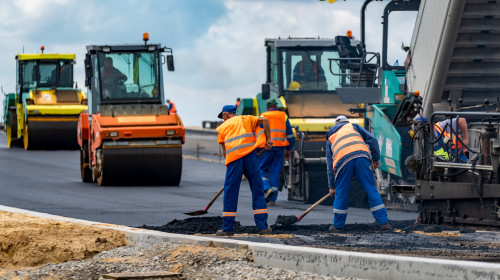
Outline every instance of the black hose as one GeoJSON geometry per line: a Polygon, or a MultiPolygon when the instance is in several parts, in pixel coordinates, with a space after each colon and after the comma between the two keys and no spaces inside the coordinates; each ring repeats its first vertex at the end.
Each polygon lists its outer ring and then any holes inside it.
{"type": "Polygon", "coordinates": [[[460,175],[467,172],[468,170],[469,169],[464,169],[453,173],[445,174],[434,174],[437,175],[439,177],[445,177],[443,178],[454,177],[460,175]]]}

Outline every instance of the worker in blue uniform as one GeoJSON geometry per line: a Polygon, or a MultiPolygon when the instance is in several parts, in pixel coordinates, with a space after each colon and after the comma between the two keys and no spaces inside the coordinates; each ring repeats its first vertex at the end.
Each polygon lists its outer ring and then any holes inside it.
{"type": "Polygon", "coordinates": [[[264,194],[263,183],[259,171],[257,157],[255,150],[261,144],[256,135],[257,128],[262,124],[265,137],[264,148],[267,150],[272,147],[271,134],[268,120],[262,117],[250,116],[245,115],[241,116],[236,116],[236,106],[232,105],[225,105],[218,117],[225,121],[217,128],[218,134],[218,142],[221,146],[225,159],[225,163],[227,167],[224,187],[223,210],[223,225],[222,230],[217,230],[216,235],[221,236],[229,236],[233,235],[234,229],[233,225],[236,215],[240,185],[243,173],[248,180],[252,194],[252,202],[254,218],[259,234],[266,234],[271,232],[271,228],[269,228],[267,222],[268,212],[264,194]]]}
{"type": "MultiPolygon", "coordinates": [[[[259,158],[259,163],[260,171],[264,185],[264,189],[268,201],[268,205],[272,206],[276,204],[280,182],[280,175],[283,163],[284,157],[289,158],[291,149],[292,149],[295,143],[295,137],[289,121],[285,113],[278,110],[278,104],[275,98],[267,100],[267,111],[260,116],[267,118],[269,122],[271,131],[271,138],[273,142],[273,147],[269,150],[264,152],[259,158]]],[[[262,144],[260,148],[264,147],[262,144]]]]}
{"type": "Polygon", "coordinates": [[[388,222],[387,211],[381,198],[376,186],[373,170],[379,167],[380,153],[377,140],[367,131],[358,125],[350,123],[348,119],[344,116],[338,116],[335,121],[335,125],[331,128],[327,134],[326,155],[328,180],[330,192],[330,195],[335,196],[334,203],[334,216],[333,225],[329,229],[330,232],[342,232],[346,221],[348,205],[350,184],[354,176],[357,179],[368,196],[368,202],[373,216],[383,231],[391,230],[392,228],[388,222]]]}

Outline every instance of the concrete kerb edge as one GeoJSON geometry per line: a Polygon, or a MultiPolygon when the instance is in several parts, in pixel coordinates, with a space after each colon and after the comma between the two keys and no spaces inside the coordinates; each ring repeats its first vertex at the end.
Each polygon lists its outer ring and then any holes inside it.
{"type": "Polygon", "coordinates": [[[166,242],[172,242],[224,248],[247,249],[253,253],[255,263],[273,267],[340,277],[352,277],[368,279],[500,279],[500,265],[498,264],[464,261],[388,255],[324,249],[252,242],[221,238],[166,233],[117,225],[89,221],[64,217],[5,206],[0,206],[0,211],[25,214],[32,216],[67,222],[106,229],[116,230],[125,234],[129,245],[146,248],[166,242]]]}

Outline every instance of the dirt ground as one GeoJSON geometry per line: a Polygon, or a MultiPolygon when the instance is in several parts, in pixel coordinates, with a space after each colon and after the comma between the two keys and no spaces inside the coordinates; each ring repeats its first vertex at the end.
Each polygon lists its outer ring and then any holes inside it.
{"type": "MultiPolygon", "coordinates": [[[[127,246],[124,235],[116,231],[96,228],[24,215],[0,211],[0,279],[25,280],[39,280],[80,279],[99,280],[104,274],[126,272],[150,272],[167,271],[181,273],[180,279],[266,279],[270,280],[287,279],[307,280],[318,279],[340,279],[338,278],[275,268],[254,264],[252,252],[244,249],[219,248],[168,242],[147,249],[127,246]]],[[[290,238],[290,235],[279,235],[280,238],[290,238]]],[[[245,237],[249,234],[242,234],[241,237],[245,237]]]]}
{"type": "Polygon", "coordinates": [[[74,260],[78,260],[92,257],[100,252],[109,250],[126,244],[124,235],[118,232],[110,230],[100,229],[68,223],[28,216],[28,215],[12,213],[0,211],[0,268],[10,269],[39,266],[48,263],[59,263],[74,260]]]}

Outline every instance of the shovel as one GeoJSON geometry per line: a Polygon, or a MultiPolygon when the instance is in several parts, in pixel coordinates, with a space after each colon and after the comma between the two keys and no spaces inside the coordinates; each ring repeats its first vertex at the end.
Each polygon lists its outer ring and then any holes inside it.
{"type": "Polygon", "coordinates": [[[329,193],[315,203],[302,213],[298,218],[295,216],[281,216],[283,215],[278,216],[277,220],[276,221],[277,224],[287,225],[291,225],[296,223],[303,219],[310,211],[329,197],[331,197],[329,193]]]}
{"type": "MultiPolygon", "coordinates": [[[[204,210],[199,210],[197,211],[182,213],[190,216],[199,216],[204,215],[208,213],[208,210],[211,206],[224,190],[224,187],[222,187],[210,201],[204,210]]],[[[258,158],[264,151],[264,149],[262,149],[257,155],[258,158]]]]}
{"type": "Polygon", "coordinates": [[[207,206],[206,206],[204,210],[200,210],[192,212],[187,212],[182,214],[184,214],[192,216],[197,216],[204,215],[208,213],[208,210],[211,206],[224,190],[224,187],[222,187],[210,201],[207,206]]]}

